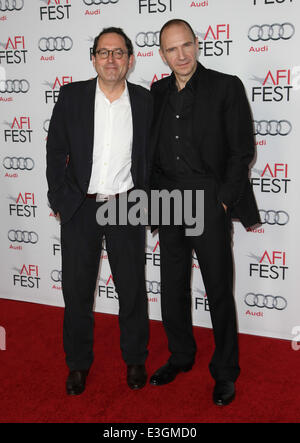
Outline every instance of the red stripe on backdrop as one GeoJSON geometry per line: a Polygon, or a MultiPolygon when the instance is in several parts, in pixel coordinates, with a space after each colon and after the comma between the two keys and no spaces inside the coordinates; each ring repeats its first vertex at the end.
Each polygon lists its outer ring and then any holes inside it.
{"type": "MultiPolygon", "coordinates": [[[[235,401],[227,407],[216,407],[211,400],[214,383],[208,371],[208,365],[213,349],[213,338],[211,329],[194,327],[198,350],[195,366],[189,373],[179,375],[173,383],[158,388],[148,384],[141,391],[131,391],[126,385],[126,367],[121,358],[119,347],[119,329],[117,316],[95,313],[95,360],[89,375],[85,392],[79,397],[70,397],[65,394],[65,381],[68,371],[65,364],[61,337],[63,314],[62,308],[1,299],[0,304],[0,326],[6,330],[6,350],[0,350],[0,422],[74,423],[211,423],[300,422],[299,399],[300,395],[299,368],[300,351],[296,352],[288,341],[244,335],[240,334],[240,356],[241,374],[236,384],[237,394],[235,401]]],[[[168,356],[166,339],[161,322],[151,321],[151,331],[147,367],[148,375],[166,362],[168,356]]]]}

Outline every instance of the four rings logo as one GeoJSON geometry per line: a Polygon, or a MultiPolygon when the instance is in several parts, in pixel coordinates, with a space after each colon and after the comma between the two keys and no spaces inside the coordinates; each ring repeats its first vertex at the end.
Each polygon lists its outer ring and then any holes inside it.
{"type": "Polygon", "coordinates": [[[88,6],[94,5],[107,4],[111,3],[113,4],[118,3],[119,0],[83,0],[83,3],[88,6]]]}
{"type": "Polygon", "coordinates": [[[254,25],[249,29],[248,34],[248,38],[252,41],[258,41],[279,40],[281,39],[286,40],[291,39],[295,32],[295,26],[291,23],[284,23],[282,24],[276,23],[271,25],[267,24],[259,25],[254,25]]]}
{"type": "Polygon", "coordinates": [[[140,47],[151,47],[158,46],[159,48],[159,31],[153,32],[150,31],[146,32],[141,32],[136,35],[135,43],[140,47]]]}
{"type": "Polygon", "coordinates": [[[289,215],[288,213],[284,211],[267,210],[259,210],[261,220],[262,224],[275,225],[283,226],[287,224],[289,221],[289,215]]]}
{"type": "Polygon", "coordinates": [[[62,281],[62,271],[56,270],[52,270],[51,274],[51,278],[54,282],[58,282],[62,281]]]}
{"type": "Polygon", "coordinates": [[[154,294],[159,294],[160,292],[160,282],[154,281],[150,281],[146,280],[146,290],[148,294],[150,292],[154,294]]]}
{"type": "Polygon", "coordinates": [[[20,80],[16,79],[14,80],[0,80],[0,93],[26,93],[30,90],[30,85],[28,81],[24,79],[20,80]]]}
{"type": "Polygon", "coordinates": [[[258,135],[265,136],[267,135],[276,136],[276,135],[285,136],[289,135],[292,130],[292,125],[289,121],[285,120],[259,120],[261,121],[254,120],[254,135],[258,135]]]}
{"type": "Polygon", "coordinates": [[[264,308],[271,309],[282,310],[286,309],[287,305],[287,301],[284,297],[260,294],[249,293],[247,293],[244,300],[246,305],[252,307],[264,308]]]}
{"type": "Polygon", "coordinates": [[[0,0],[0,11],[7,11],[20,10],[23,8],[24,4],[24,0],[0,0]]]}
{"type": "Polygon", "coordinates": [[[19,170],[31,170],[34,168],[34,164],[35,164],[33,159],[29,157],[5,157],[3,161],[3,164],[4,168],[8,169],[19,170]]]}
{"type": "Polygon", "coordinates": [[[56,37],[47,37],[49,38],[44,37],[40,38],[38,46],[39,48],[42,52],[51,51],[70,51],[73,45],[73,40],[68,36],[64,36],[62,37],[58,36],[56,37]]]}
{"type": "Polygon", "coordinates": [[[8,233],[8,238],[11,242],[28,243],[35,244],[37,243],[39,238],[37,233],[33,231],[28,231],[14,230],[10,230],[8,233]]]}

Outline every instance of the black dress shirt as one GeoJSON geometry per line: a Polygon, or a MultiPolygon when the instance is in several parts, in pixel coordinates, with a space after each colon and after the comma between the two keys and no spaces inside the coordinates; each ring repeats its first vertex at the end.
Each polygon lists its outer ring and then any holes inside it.
{"type": "Polygon", "coordinates": [[[174,73],[171,74],[169,97],[163,116],[160,135],[155,163],[157,170],[170,179],[182,181],[188,177],[190,182],[194,177],[196,181],[199,175],[206,175],[208,172],[201,158],[199,149],[195,149],[196,145],[193,132],[193,108],[195,99],[196,83],[196,79],[199,74],[199,64],[195,72],[183,89],[179,91],[176,85],[176,79],[174,73]]]}

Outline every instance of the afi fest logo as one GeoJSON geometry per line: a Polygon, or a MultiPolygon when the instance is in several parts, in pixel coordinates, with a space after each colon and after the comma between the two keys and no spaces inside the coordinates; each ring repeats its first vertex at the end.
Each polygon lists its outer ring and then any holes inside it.
{"type": "Polygon", "coordinates": [[[10,216],[15,215],[19,217],[31,217],[35,218],[36,214],[37,205],[35,203],[35,198],[34,193],[26,192],[22,193],[20,192],[17,197],[16,199],[12,198],[16,202],[14,203],[10,203],[9,206],[9,214],[10,216]]]}
{"type": "Polygon", "coordinates": [[[35,288],[39,289],[39,281],[40,281],[38,265],[28,264],[29,265],[23,264],[22,268],[15,274],[13,274],[13,285],[19,287],[26,287],[31,289],[35,288]]]}
{"type": "Polygon", "coordinates": [[[262,256],[255,256],[254,254],[250,254],[249,257],[254,258],[256,262],[249,263],[249,277],[257,276],[260,278],[269,278],[275,280],[285,280],[288,268],[286,258],[286,251],[269,251],[265,250],[262,256]]]}
{"type": "Polygon", "coordinates": [[[41,21],[46,20],[59,20],[68,19],[70,18],[71,0],[40,0],[40,1],[47,6],[44,6],[40,7],[40,19],[41,21]]]}
{"type": "Polygon", "coordinates": [[[28,51],[26,49],[24,36],[12,36],[7,39],[6,43],[1,43],[0,41],[0,45],[5,49],[0,51],[0,65],[3,59],[7,64],[15,64],[26,63],[26,55],[28,51]]]}
{"type": "Polygon", "coordinates": [[[138,0],[138,10],[139,14],[145,13],[150,14],[160,13],[171,12],[173,11],[173,0],[138,0]]]}
{"type": "Polygon", "coordinates": [[[259,82],[262,86],[256,86],[252,88],[251,98],[252,102],[285,102],[289,102],[291,98],[292,94],[292,90],[298,90],[300,87],[300,66],[296,66],[291,69],[286,69],[268,70],[264,77],[260,78],[256,76],[252,76],[252,80],[259,82]]]}
{"type": "Polygon", "coordinates": [[[259,189],[260,193],[265,193],[288,194],[288,186],[291,181],[288,175],[288,164],[283,163],[279,163],[271,164],[267,163],[263,170],[259,170],[255,168],[252,169],[252,172],[256,172],[260,177],[251,177],[251,183],[254,189],[259,189]]]}
{"type": "Polygon", "coordinates": [[[230,55],[230,47],[233,42],[230,38],[230,24],[217,24],[215,25],[209,25],[205,32],[196,32],[199,42],[199,48],[201,56],[213,56],[230,55]]]}
{"type": "Polygon", "coordinates": [[[45,95],[45,101],[46,105],[50,100],[54,105],[57,101],[59,95],[60,87],[66,84],[72,83],[72,76],[66,76],[58,77],[58,75],[55,79],[53,84],[49,82],[45,81],[44,85],[45,85],[51,88],[44,91],[45,95]]]}
{"type": "Polygon", "coordinates": [[[108,299],[118,299],[118,295],[116,291],[112,275],[111,273],[107,280],[105,279],[101,279],[100,277],[100,282],[102,282],[102,284],[99,284],[98,291],[98,295],[100,298],[102,294],[103,295],[108,299]]]}
{"type": "Polygon", "coordinates": [[[147,244],[146,249],[151,252],[146,252],[145,255],[145,263],[149,263],[149,261],[152,265],[153,266],[159,267],[160,265],[160,246],[159,241],[156,241],[155,245],[148,245],[147,244]]]}
{"type": "Polygon", "coordinates": [[[16,115],[11,123],[5,121],[4,124],[11,129],[4,129],[4,141],[11,143],[31,143],[32,141],[31,134],[32,136],[33,131],[31,128],[31,121],[29,116],[19,116],[18,118],[16,115]]]}

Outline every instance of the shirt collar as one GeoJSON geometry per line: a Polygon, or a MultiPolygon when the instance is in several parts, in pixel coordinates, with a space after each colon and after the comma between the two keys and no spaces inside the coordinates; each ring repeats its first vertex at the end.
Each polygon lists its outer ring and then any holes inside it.
{"type": "MultiPolygon", "coordinates": [[[[128,100],[129,98],[129,94],[128,90],[127,81],[125,81],[125,86],[124,90],[119,98],[116,100],[114,101],[125,100],[123,99],[128,100]]],[[[103,91],[101,89],[99,85],[98,78],[97,76],[96,87],[96,93],[99,97],[99,95],[105,99],[108,100],[105,95],[103,91]]]]}

